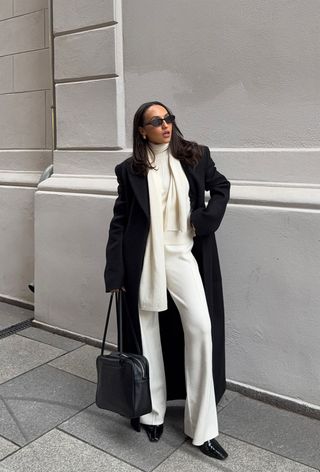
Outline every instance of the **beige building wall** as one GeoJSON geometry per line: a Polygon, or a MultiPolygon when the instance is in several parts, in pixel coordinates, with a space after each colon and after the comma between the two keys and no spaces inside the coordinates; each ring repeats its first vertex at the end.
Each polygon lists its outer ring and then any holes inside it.
{"type": "MultiPolygon", "coordinates": [[[[134,112],[141,103],[150,99],[159,99],[171,106],[186,137],[208,145],[218,169],[232,181],[231,198],[223,223],[217,233],[225,299],[227,350],[227,377],[232,384],[319,408],[319,293],[320,175],[318,114],[320,97],[319,24],[320,6],[318,0],[281,2],[274,0],[266,2],[225,0],[176,1],[124,0],[52,0],[54,71],[57,139],[54,154],[54,175],[40,184],[36,194],[35,240],[36,318],[40,323],[97,339],[101,337],[108,297],[104,292],[103,273],[105,261],[104,253],[117,185],[113,167],[131,153],[131,125],[134,112]]],[[[115,341],[114,324],[109,340],[115,341]]]]}
{"type": "Polygon", "coordinates": [[[225,300],[227,345],[227,378],[244,387],[249,386],[320,406],[318,391],[320,380],[320,345],[316,341],[320,334],[319,301],[320,168],[319,121],[320,89],[320,29],[319,25],[320,3],[316,0],[305,2],[294,0],[289,2],[248,0],[160,2],[141,0],[137,2],[123,1],[123,22],[127,141],[130,147],[130,119],[140,103],[156,97],[173,107],[179,123],[186,137],[208,145],[218,168],[232,180],[231,200],[217,238],[221,262],[225,300]]]}
{"type": "MultiPolygon", "coordinates": [[[[36,196],[35,243],[36,247],[35,268],[36,293],[35,298],[36,319],[40,322],[92,338],[101,339],[108,298],[104,291],[103,273],[105,260],[105,247],[117,184],[114,177],[114,165],[127,153],[122,151],[125,147],[124,92],[122,50],[122,19],[121,2],[105,0],[73,0],[69,1],[55,0],[51,4],[51,15],[52,19],[56,118],[56,141],[54,155],[54,176],[40,184],[36,196]]],[[[113,319],[109,340],[115,342],[115,324],[113,319]]]]}
{"type": "Polygon", "coordinates": [[[50,66],[48,17],[48,5],[46,0],[1,0],[0,5],[0,203],[0,297],[4,300],[10,300],[17,303],[25,303],[33,305],[33,295],[28,288],[28,283],[33,282],[34,272],[34,194],[41,172],[52,162],[51,139],[51,107],[52,93],[50,66]]]}

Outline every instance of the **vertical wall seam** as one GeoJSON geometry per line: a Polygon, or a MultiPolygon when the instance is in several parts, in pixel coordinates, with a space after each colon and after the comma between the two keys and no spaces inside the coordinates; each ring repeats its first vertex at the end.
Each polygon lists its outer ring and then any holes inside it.
{"type": "Polygon", "coordinates": [[[12,75],[12,91],[14,94],[15,90],[15,85],[14,78],[15,80],[14,69],[14,55],[12,55],[11,58],[12,75]]]}
{"type": "Polygon", "coordinates": [[[49,0],[48,17],[48,24],[49,42],[49,46],[51,62],[51,82],[52,90],[51,113],[51,121],[52,143],[51,147],[52,151],[52,160],[53,158],[53,153],[57,146],[56,137],[56,94],[54,76],[55,76],[54,69],[54,43],[53,20],[53,7],[52,0],[49,0]]]}
{"type": "Polygon", "coordinates": [[[45,7],[43,10],[43,36],[44,34],[43,39],[43,48],[47,47],[46,46],[46,20],[45,7]]]}
{"type": "Polygon", "coordinates": [[[118,76],[116,79],[116,97],[117,119],[117,139],[119,146],[123,148],[126,146],[125,117],[125,98],[124,75],[123,45],[123,25],[122,4],[122,0],[113,0],[114,6],[115,18],[117,22],[115,29],[115,65],[118,76]]]}

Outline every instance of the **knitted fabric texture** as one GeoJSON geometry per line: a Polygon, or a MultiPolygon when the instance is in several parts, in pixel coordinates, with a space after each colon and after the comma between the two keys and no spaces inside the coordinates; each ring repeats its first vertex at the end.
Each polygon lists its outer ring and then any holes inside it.
{"type": "Polygon", "coordinates": [[[189,243],[193,238],[194,234],[190,224],[190,212],[189,183],[180,162],[172,156],[167,143],[161,144],[150,144],[155,156],[155,160],[148,149],[148,159],[157,169],[149,169],[147,177],[149,191],[150,213],[150,227],[147,240],[139,291],[139,309],[153,311],[163,311],[168,308],[167,299],[167,286],[165,266],[164,244],[173,244],[177,245],[189,243]]]}

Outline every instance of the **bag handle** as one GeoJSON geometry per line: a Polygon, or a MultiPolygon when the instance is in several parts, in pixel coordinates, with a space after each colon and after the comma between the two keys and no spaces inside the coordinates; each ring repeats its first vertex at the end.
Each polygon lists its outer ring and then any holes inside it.
{"type": "MultiPolygon", "coordinates": [[[[122,309],[122,305],[124,294],[122,290],[118,291],[120,292],[116,292],[116,302],[117,321],[119,324],[119,344],[118,348],[121,354],[123,351],[123,336],[122,309]]],[[[111,308],[113,300],[114,294],[115,292],[111,292],[106,321],[105,326],[102,343],[101,353],[102,357],[104,355],[104,351],[107,332],[111,312],[111,308]]],[[[139,346],[135,332],[133,328],[132,321],[129,315],[128,317],[135,342],[137,349],[138,353],[141,354],[141,350],[139,346]]]]}

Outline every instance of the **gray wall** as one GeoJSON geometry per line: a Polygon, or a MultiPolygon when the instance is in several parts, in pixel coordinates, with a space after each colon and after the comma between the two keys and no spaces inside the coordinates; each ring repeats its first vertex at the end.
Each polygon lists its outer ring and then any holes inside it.
{"type": "MultiPolygon", "coordinates": [[[[125,148],[124,99],[122,64],[122,40],[121,3],[104,0],[85,1],[81,0],[54,0],[51,4],[54,41],[54,78],[55,82],[57,139],[54,155],[54,175],[39,185],[36,195],[35,240],[35,276],[37,289],[35,297],[36,318],[39,322],[97,339],[101,339],[108,297],[104,293],[103,273],[105,260],[105,247],[116,187],[114,176],[114,166],[126,153],[118,150],[125,148]]],[[[113,319],[109,340],[115,342],[115,328],[113,319]]]]}
{"type": "Polygon", "coordinates": [[[34,278],[34,192],[42,170],[52,161],[51,140],[51,89],[48,20],[48,5],[46,0],[1,0],[0,5],[0,202],[0,296],[14,301],[33,304],[33,295],[27,286],[34,278]]]}
{"type": "Polygon", "coordinates": [[[319,79],[319,48],[320,34],[319,25],[320,5],[318,0],[309,0],[305,2],[294,0],[287,2],[276,0],[263,1],[255,0],[211,0],[160,2],[153,0],[140,0],[136,2],[125,0],[123,8],[124,58],[126,93],[127,136],[130,141],[131,117],[140,103],[158,97],[173,105],[185,135],[215,148],[278,147],[319,147],[318,109],[320,100],[319,79]]]}
{"type": "Polygon", "coordinates": [[[316,340],[320,335],[319,299],[320,167],[319,143],[320,67],[320,30],[319,26],[320,4],[316,1],[265,2],[249,1],[192,1],[179,0],[169,3],[141,0],[138,9],[136,2],[124,1],[123,20],[127,139],[130,144],[131,120],[134,112],[142,101],[157,98],[172,106],[185,136],[210,146],[217,165],[232,181],[232,200],[221,228],[217,233],[224,281],[227,339],[227,373],[229,379],[319,405],[318,387],[320,382],[320,347],[316,340]],[[143,20],[142,11],[149,21],[143,20]]]}
{"type": "MultiPolygon", "coordinates": [[[[319,265],[320,187],[319,133],[317,115],[320,95],[319,24],[320,5],[316,0],[283,2],[180,0],[174,2],[85,0],[52,0],[53,14],[57,132],[57,145],[54,154],[54,176],[40,184],[36,196],[36,319],[42,323],[100,339],[107,301],[103,283],[104,253],[116,189],[114,166],[128,155],[131,149],[131,125],[134,111],[142,102],[156,98],[171,106],[186,137],[209,145],[217,168],[232,181],[231,198],[224,220],[217,233],[225,299],[227,345],[227,378],[235,382],[319,407],[320,351],[318,340],[320,334],[318,269],[319,265]]],[[[115,340],[114,324],[109,341],[115,340]]]]}

